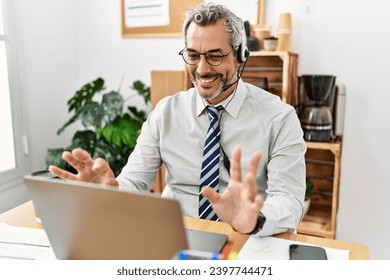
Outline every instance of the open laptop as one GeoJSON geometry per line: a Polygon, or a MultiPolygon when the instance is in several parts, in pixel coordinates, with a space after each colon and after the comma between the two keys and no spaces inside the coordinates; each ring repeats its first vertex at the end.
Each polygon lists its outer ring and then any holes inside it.
{"type": "Polygon", "coordinates": [[[49,173],[44,171],[40,174],[35,173],[25,176],[24,181],[31,195],[34,205],[37,209],[57,259],[172,259],[178,251],[188,249],[210,252],[219,252],[227,240],[227,235],[193,230],[185,230],[180,205],[176,200],[163,198],[147,193],[133,193],[121,191],[116,188],[89,183],[71,182],[55,178],[49,173]]]}

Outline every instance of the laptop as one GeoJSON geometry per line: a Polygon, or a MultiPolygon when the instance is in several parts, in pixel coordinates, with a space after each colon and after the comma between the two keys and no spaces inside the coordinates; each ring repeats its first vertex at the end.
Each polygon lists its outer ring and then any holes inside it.
{"type": "Polygon", "coordinates": [[[65,181],[54,177],[46,171],[25,175],[24,180],[25,184],[30,193],[57,259],[87,259],[91,260],[100,259],[106,260],[133,259],[172,259],[179,251],[188,249],[209,252],[219,252],[227,241],[227,235],[193,230],[185,230],[180,204],[177,200],[164,198],[148,193],[134,193],[121,191],[117,188],[88,183],[65,181]]]}

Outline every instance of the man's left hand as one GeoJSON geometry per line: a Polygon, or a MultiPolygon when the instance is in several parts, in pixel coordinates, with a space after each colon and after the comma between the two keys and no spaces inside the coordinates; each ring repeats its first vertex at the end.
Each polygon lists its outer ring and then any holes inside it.
{"type": "Polygon", "coordinates": [[[221,220],[228,223],[237,231],[244,233],[249,233],[253,231],[256,225],[260,210],[263,206],[264,200],[261,195],[258,195],[258,186],[256,180],[257,171],[262,154],[259,152],[255,152],[252,157],[246,173],[243,179],[241,177],[241,148],[237,147],[233,152],[230,170],[231,178],[226,190],[222,194],[218,193],[208,186],[203,188],[201,192],[203,196],[207,198],[212,205],[213,208],[221,220]]]}

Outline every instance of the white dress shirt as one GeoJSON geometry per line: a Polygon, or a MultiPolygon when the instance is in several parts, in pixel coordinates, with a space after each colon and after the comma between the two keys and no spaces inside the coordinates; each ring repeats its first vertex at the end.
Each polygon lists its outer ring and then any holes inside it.
{"type": "MultiPolygon", "coordinates": [[[[306,148],[299,120],[293,107],[281,101],[279,97],[240,80],[237,86],[236,92],[220,103],[225,109],[222,113],[220,122],[221,138],[220,143],[227,155],[231,157],[233,149],[237,146],[242,146],[242,171],[244,175],[254,151],[261,151],[263,156],[260,162],[256,178],[259,188],[259,193],[266,199],[261,211],[266,218],[266,223],[258,235],[263,236],[285,231],[294,231],[302,218],[306,173],[304,156],[306,148]]],[[[208,104],[193,87],[187,91],[178,93],[161,100],[143,125],[137,144],[121,174],[117,178],[121,189],[132,191],[147,190],[152,188],[156,174],[164,161],[167,168],[165,188],[163,192],[164,197],[176,198],[180,201],[184,216],[198,217],[198,200],[203,148],[209,122],[205,108],[208,104]]],[[[229,175],[220,158],[220,192],[224,191],[229,181],[229,175]]]]}

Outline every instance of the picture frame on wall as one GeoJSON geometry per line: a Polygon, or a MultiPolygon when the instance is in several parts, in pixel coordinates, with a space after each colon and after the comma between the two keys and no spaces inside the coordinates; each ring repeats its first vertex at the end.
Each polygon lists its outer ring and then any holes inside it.
{"type": "MultiPolygon", "coordinates": [[[[182,24],[186,11],[205,1],[199,0],[121,0],[121,16],[122,38],[149,37],[178,37],[182,36],[182,24]]],[[[257,3],[258,9],[257,24],[264,24],[264,12],[265,0],[258,0],[257,3]]],[[[229,8],[229,1],[221,1],[221,4],[226,4],[229,8]]],[[[245,10],[245,4],[240,6],[245,10]]],[[[214,2],[219,4],[218,1],[212,1],[214,2]]],[[[231,1],[233,6],[234,1],[231,1]]]]}

